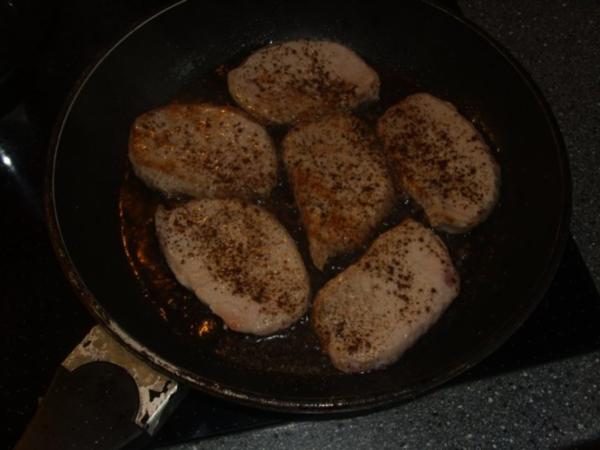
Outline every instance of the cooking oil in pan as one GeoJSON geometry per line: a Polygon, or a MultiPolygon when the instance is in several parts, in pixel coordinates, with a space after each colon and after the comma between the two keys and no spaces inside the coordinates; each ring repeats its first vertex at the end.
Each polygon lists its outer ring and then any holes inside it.
{"type": "MultiPolygon", "coordinates": [[[[129,169],[125,175],[120,194],[119,206],[123,244],[132,269],[149,304],[164,321],[171,331],[180,337],[183,345],[195,346],[209,352],[235,366],[297,373],[337,373],[320,350],[318,340],[310,325],[310,310],[295,326],[267,338],[236,333],[226,329],[224,323],[190,292],[178,283],[168,267],[160,251],[154,228],[154,214],[159,204],[176,204],[187,199],[167,199],[146,187],[129,169]]],[[[258,202],[276,216],[293,237],[305,262],[310,278],[313,295],[330,279],[357,259],[367,247],[331,261],[322,273],[313,265],[308,252],[308,244],[288,182],[280,161],[280,170],[278,182],[270,197],[258,202]]],[[[468,294],[470,284],[463,281],[482,277],[474,268],[481,270],[483,260],[491,256],[485,248],[486,232],[457,235],[441,234],[463,279],[461,297],[468,294]]],[[[238,58],[230,64],[220,66],[207,75],[198,77],[181,91],[175,102],[206,102],[234,105],[227,91],[226,74],[229,68],[237,66],[238,58]]],[[[380,70],[382,90],[380,102],[359,108],[355,113],[372,126],[387,107],[409,94],[423,89],[394,70],[380,70]]],[[[374,236],[396,225],[409,216],[426,223],[423,212],[409,199],[398,204],[392,213],[383,222],[374,236]]],[[[278,147],[288,128],[283,126],[272,126],[267,129],[278,147]]]]}

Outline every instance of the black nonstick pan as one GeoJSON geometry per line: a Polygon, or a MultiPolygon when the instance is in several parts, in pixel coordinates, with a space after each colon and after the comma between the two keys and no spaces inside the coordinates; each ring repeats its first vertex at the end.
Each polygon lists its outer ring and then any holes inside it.
{"type": "MultiPolygon", "coordinates": [[[[564,147],[546,103],[521,67],[486,35],[469,22],[435,6],[417,1],[396,2],[393,7],[371,2],[320,3],[300,2],[243,3],[186,1],[174,5],[133,29],[97,62],[82,79],[63,114],[51,152],[47,198],[50,231],[60,262],[78,294],[95,318],[127,348],[170,377],[209,394],[261,408],[293,412],[328,413],[364,410],[409,399],[437,386],[473,366],[502,344],[523,322],[542,297],[553,276],[564,247],[570,208],[570,181],[564,147]],[[228,332],[187,293],[168,281],[168,273],[149,234],[152,205],[161,200],[134,180],[127,160],[128,130],[135,117],[152,108],[175,101],[207,100],[230,103],[221,73],[264,44],[298,38],[331,39],[352,48],[380,73],[383,85],[380,105],[360,112],[368,121],[394,102],[413,92],[426,91],[451,102],[485,135],[502,169],[501,202],[487,221],[464,237],[442,234],[463,279],[461,293],[437,324],[396,363],[386,369],[360,375],[347,375],[335,370],[321,352],[306,320],[279,338],[260,340],[228,332]],[[150,275],[167,273],[162,291],[150,275]]],[[[400,206],[396,218],[409,213],[400,206]]]]}

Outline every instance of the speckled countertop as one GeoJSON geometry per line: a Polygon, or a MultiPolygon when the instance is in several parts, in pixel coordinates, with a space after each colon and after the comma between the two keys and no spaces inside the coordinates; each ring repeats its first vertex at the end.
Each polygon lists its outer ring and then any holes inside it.
{"type": "Polygon", "coordinates": [[[387,410],[349,419],[297,422],[250,432],[229,435],[168,448],[181,450],[202,449],[282,449],[389,449],[495,448],[581,448],[600,436],[600,411],[596,408],[582,408],[582,405],[589,405],[599,398],[600,381],[597,376],[600,366],[600,352],[560,362],[542,366],[529,370],[443,389],[409,403],[387,410]],[[565,373],[578,380],[577,384],[564,381],[565,373]]]}
{"type": "MultiPolygon", "coordinates": [[[[268,449],[426,448],[600,448],[600,352],[597,348],[576,356],[465,383],[453,384],[409,403],[390,409],[347,419],[302,421],[170,447],[174,449],[268,449]]],[[[597,35],[600,28],[600,5],[596,0],[523,2],[514,0],[500,2],[469,0],[459,2],[466,16],[481,26],[507,48],[531,74],[550,104],[562,131],[569,155],[573,180],[573,203],[572,232],[596,283],[600,287],[600,184],[597,179],[600,174],[600,42],[597,35]]]]}

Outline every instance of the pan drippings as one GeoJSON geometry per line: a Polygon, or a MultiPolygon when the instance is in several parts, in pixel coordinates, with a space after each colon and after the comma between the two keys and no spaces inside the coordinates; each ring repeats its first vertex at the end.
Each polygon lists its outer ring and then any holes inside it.
{"type": "MultiPolygon", "coordinates": [[[[232,365],[286,373],[307,374],[339,374],[320,350],[318,340],[311,327],[309,318],[311,311],[292,327],[278,334],[264,338],[236,333],[226,329],[221,319],[211,313],[207,307],[177,282],[163,258],[155,235],[154,214],[159,204],[173,205],[187,199],[167,199],[146,187],[129,169],[124,178],[120,193],[119,207],[123,245],[132,269],[149,304],[164,321],[167,327],[181,339],[183,345],[210,353],[232,365]]],[[[274,214],[294,238],[309,273],[313,295],[330,279],[353,262],[363,253],[367,246],[354,253],[332,260],[322,272],[313,266],[308,250],[308,245],[288,181],[279,160],[278,182],[270,197],[258,202],[274,214]]],[[[493,256],[493,250],[486,246],[486,230],[494,228],[494,213],[487,223],[469,233],[461,235],[439,234],[447,246],[463,281],[462,291],[456,302],[467,296],[476,295],[480,283],[471,283],[470,279],[481,280],[481,273],[474,277],[475,271],[482,270],[493,256]]],[[[230,64],[219,67],[207,75],[198,77],[181,91],[174,102],[209,102],[234,105],[227,91],[226,71],[238,63],[237,59],[230,64]]],[[[388,106],[407,95],[423,88],[405,79],[398,72],[377,68],[381,79],[381,100],[375,104],[367,105],[356,111],[356,115],[372,125],[388,106]]],[[[412,217],[427,224],[421,209],[408,199],[398,203],[391,214],[383,222],[373,237],[401,222],[403,218],[412,217]]],[[[270,126],[268,130],[279,150],[281,141],[288,128],[283,126],[270,126]]]]}

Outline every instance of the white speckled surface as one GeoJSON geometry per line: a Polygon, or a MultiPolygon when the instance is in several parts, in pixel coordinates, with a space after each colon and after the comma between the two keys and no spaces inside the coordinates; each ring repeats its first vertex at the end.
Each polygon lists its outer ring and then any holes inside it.
{"type": "MultiPolygon", "coordinates": [[[[354,418],[323,421],[310,420],[183,445],[171,449],[262,449],[433,448],[595,448],[600,444],[600,350],[587,354],[465,384],[452,385],[404,405],[354,418]]],[[[561,128],[570,158],[573,181],[573,207],[572,230],[597,286],[600,286],[600,183],[596,180],[600,174],[600,48],[600,3],[594,0],[521,2],[517,1],[466,0],[459,2],[466,16],[481,26],[506,47],[530,73],[548,100],[561,128]]]]}

